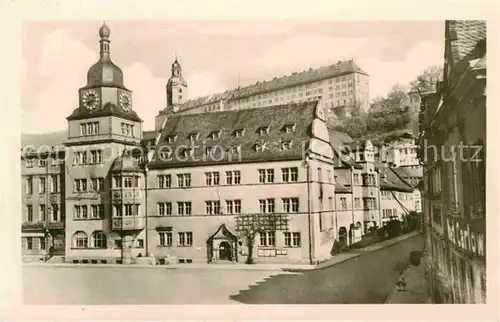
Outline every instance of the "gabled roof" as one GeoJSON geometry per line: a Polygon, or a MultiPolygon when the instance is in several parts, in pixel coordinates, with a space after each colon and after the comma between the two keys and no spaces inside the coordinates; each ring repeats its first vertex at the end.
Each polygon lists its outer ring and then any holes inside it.
{"type": "Polygon", "coordinates": [[[348,134],[334,130],[329,127],[329,135],[330,143],[334,151],[334,154],[336,167],[345,167],[343,166],[358,168],[362,168],[361,164],[358,164],[348,155],[342,153],[345,146],[354,141],[348,134]]]}
{"type": "Polygon", "coordinates": [[[91,111],[86,109],[78,108],[75,109],[70,116],[66,117],[68,121],[75,120],[79,120],[96,117],[115,116],[132,121],[138,122],[142,122],[142,121],[134,110],[125,111],[112,103],[109,102],[104,105],[102,109],[99,109],[91,111]]]}
{"type": "Polygon", "coordinates": [[[359,67],[352,59],[348,61],[341,61],[335,64],[307,70],[299,73],[295,73],[268,81],[258,82],[252,85],[247,86],[226,91],[227,92],[213,94],[187,101],[180,106],[179,112],[196,107],[214,103],[223,100],[238,99],[253,95],[277,90],[288,87],[304,84],[323,79],[349,74],[356,72],[366,75],[369,75],[359,67]]]}
{"type": "Polygon", "coordinates": [[[291,104],[265,108],[248,109],[195,114],[177,115],[170,117],[166,122],[151,162],[150,168],[193,166],[197,165],[252,162],[280,160],[303,160],[303,154],[311,136],[311,125],[315,115],[315,111],[318,101],[296,104],[291,104]],[[288,134],[283,129],[284,124],[295,124],[295,130],[288,134]],[[264,126],[269,126],[269,133],[262,135],[258,134],[258,129],[264,126]],[[191,142],[188,136],[193,132],[200,133],[196,142],[191,142]],[[211,139],[208,135],[214,131],[220,131],[219,139],[211,139]],[[290,149],[282,150],[282,142],[291,141],[292,145],[290,149]],[[166,138],[172,135],[176,135],[176,140],[172,143],[167,143],[166,138]],[[244,130],[244,134],[238,138],[235,134],[236,130],[244,130]],[[168,158],[161,155],[162,151],[172,151],[168,158]],[[207,155],[206,148],[214,148],[213,155],[207,155]],[[239,152],[231,153],[231,147],[236,147],[239,152]],[[182,154],[185,149],[192,154],[187,156],[182,154]],[[262,152],[259,147],[263,147],[262,152]]]}
{"type": "Polygon", "coordinates": [[[423,177],[423,170],[421,167],[417,168],[403,167],[395,167],[397,168],[393,168],[393,169],[398,176],[404,179],[411,178],[419,178],[423,177]]]}
{"type": "Polygon", "coordinates": [[[383,167],[377,167],[380,172],[380,190],[391,190],[405,192],[413,192],[414,188],[408,183],[398,176],[393,168],[387,167],[381,166],[383,167]]]}
{"type": "Polygon", "coordinates": [[[446,31],[448,38],[451,42],[451,53],[453,62],[458,62],[475,50],[477,43],[481,40],[486,38],[486,21],[482,20],[450,20],[446,22],[446,31]]]}

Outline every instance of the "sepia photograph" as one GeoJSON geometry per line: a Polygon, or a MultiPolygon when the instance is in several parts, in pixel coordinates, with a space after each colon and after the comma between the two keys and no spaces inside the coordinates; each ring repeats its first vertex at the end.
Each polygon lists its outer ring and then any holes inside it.
{"type": "Polygon", "coordinates": [[[24,21],[22,25],[21,142],[21,215],[22,296],[24,305],[284,304],[486,304],[486,20],[379,21],[223,21],[74,20],[70,21],[24,21]]]}

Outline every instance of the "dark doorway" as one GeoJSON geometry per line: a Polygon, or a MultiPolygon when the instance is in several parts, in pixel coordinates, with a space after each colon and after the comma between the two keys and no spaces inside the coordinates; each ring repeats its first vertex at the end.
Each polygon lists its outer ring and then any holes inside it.
{"type": "Polygon", "coordinates": [[[339,241],[341,249],[343,249],[347,247],[347,241],[348,235],[347,230],[346,228],[342,226],[339,230],[339,241]]]}
{"type": "Polygon", "coordinates": [[[232,259],[232,254],[231,247],[230,243],[226,241],[222,241],[219,246],[219,259],[222,260],[226,260],[231,261],[232,259]]]}

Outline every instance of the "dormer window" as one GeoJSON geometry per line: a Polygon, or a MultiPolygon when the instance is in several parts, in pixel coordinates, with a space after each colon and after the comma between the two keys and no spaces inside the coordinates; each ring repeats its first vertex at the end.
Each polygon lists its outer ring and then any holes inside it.
{"type": "Polygon", "coordinates": [[[267,126],[265,127],[260,127],[258,130],[259,135],[265,135],[269,133],[269,127],[267,126]]]}
{"type": "Polygon", "coordinates": [[[231,146],[229,150],[231,154],[239,154],[241,151],[241,146],[239,145],[235,146],[231,146]]]}
{"type": "Polygon", "coordinates": [[[255,143],[257,144],[254,144],[253,149],[254,147],[254,151],[259,152],[260,152],[264,151],[266,146],[264,142],[264,144],[255,143]]]}
{"type": "Polygon", "coordinates": [[[295,131],[295,124],[288,124],[283,127],[283,131],[286,133],[291,133],[295,131]]]}
{"type": "Polygon", "coordinates": [[[171,157],[172,153],[172,151],[170,150],[165,150],[160,152],[160,157],[162,160],[163,161],[167,160],[171,157]]]}
{"type": "Polygon", "coordinates": [[[213,151],[214,150],[213,147],[206,147],[205,150],[205,155],[210,155],[213,151]]]}
{"type": "Polygon", "coordinates": [[[244,129],[238,129],[234,131],[233,134],[236,138],[239,138],[244,136],[244,129]]]}
{"type": "Polygon", "coordinates": [[[221,131],[214,131],[210,133],[209,136],[210,139],[215,140],[220,138],[221,131]]]}
{"type": "Polygon", "coordinates": [[[281,150],[290,150],[292,146],[292,141],[283,141],[281,144],[281,150]]]}
{"type": "Polygon", "coordinates": [[[186,149],[182,151],[182,156],[186,158],[188,158],[193,155],[193,149],[186,149]]]}
{"type": "Polygon", "coordinates": [[[169,143],[174,143],[176,141],[177,137],[177,135],[168,135],[166,138],[166,142],[169,143]]]}
{"type": "Polygon", "coordinates": [[[199,133],[195,132],[192,132],[194,133],[190,133],[188,136],[188,139],[192,142],[196,141],[197,139],[198,141],[199,133]]]}

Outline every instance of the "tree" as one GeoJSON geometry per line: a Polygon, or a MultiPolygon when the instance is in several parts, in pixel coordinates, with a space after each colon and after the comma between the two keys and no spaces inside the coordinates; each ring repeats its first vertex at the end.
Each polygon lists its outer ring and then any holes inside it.
{"type": "Polygon", "coordinates": [[[288,216],[279,214],[248,214],[244,215],[240,215],[236,217],[236,230],[240,238],[242,238],[246,243],[248,250],[246,264],[254,264],[253,253],[254,244],[257,233],[260,233],[268,231],[274,232],[278,230],[284,231],[288,230],[288,224],[289,220],[288,216]]]}
{"type": "Polygon", "coordinates": [[[386,98],[380,99],[373,103],[368,113],[366,127],[367,125],[367,132],[371,135],[378,135],[388,133],[397,130],[406,129],[411,119],[410,109],[408,105],[409,101],[408,95],[406,90],[403,86],[396,85],[391,89],[386,98]]]}
{"type": "Polygon", "coordinates": [[[423,93],[435,91],[437,82],[442,79],[443,73],[443,66],[430,66],[419,75],[411,82],[410,82],[409,86],[412,91],[417,91],[421,97],[423,93]]]}

